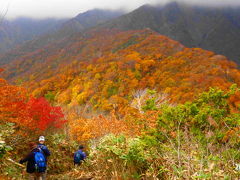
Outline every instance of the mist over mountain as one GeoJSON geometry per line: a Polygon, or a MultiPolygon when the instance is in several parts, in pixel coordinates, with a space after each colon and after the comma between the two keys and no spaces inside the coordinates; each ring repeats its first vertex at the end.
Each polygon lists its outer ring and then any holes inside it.
{"type": "Polygon", "coordinates": [[[240,0],[130,0],[132,1],[126,0],[121,0],[117,1],[109,0],[93,0],[89,1],[77,0],[68,0],[66,3],[66,0],[50,0],[52,1],[46,0],[37,1],[29,0],[20,0],[16,1],[8,0],[1,0],[1,9],[0,13],[6,11],[7,7],[10,9],[6,15],[6,18],[15,18],[20,16],[36,18],[46,18],[50,17],[61,18],[73,18],[76,14],[88,11],[95,8],[104,9],[113,9],[115,10],[119,8],[125,9],[129,12],[147,3],[152,4],[164,4],[175,1],[182,3],[186,3],[195,5],[199,5],[207,7],[211,6],[212,7],[225,7],[229,6],[231,7],[240,6],[240,0]]]}
{"type": "Polygon", "coordinates": [[[74,18],[73,18],[62,25],[60,31],[64,31],[67,33],[79,32],[91,27],[101,24],[108,20],[113,19],[120,16],[124,14],[124,12],[120,10],[114,10],[116,11],[110,10],[95,9],[82,13],[81,13],[74,18]]]}
{"type": "Polygon", "coordinates": [[[116,28],[124,30],[132,30],[149,28],[159,33],[167,36],[182,43],[188,47],[198,47],[216,52],[216,53],[224,55],[240,64],[240,14],[240,8],[226,7],[211,7],[192,5],[173,2],[163,6],[144,5],[130,13],[126,14],[103,25],[98,28],[116,28]]]}
{"type": "MultiPolygon", "coordinates": [[[[81,13],[75,17],[59,25],[50,31],[50,29],[46,34],[42,33],[42,35],[32,40],[27,42],[16,48],[0,56],[0,64],[9,63],[16,58],[17,58],[24,55],[25,54],[30,53],[34,51],[52,43],[54,44],[55,42],[60,41],[73,34],[79,32],[81,32],[87,29],[100,24],[108,20],[110,20],[119,16],[123,14],[125,12],[118,10],[114,11],[110,10],[106,10],[94,9],[83,13],[81,13]]],[[[24,28],[28,29],[28,26],[24,28]]],[[[2,46],[5,43],[1,43],[2,46]]],[[[38,28],[39,26],[35,27],[38,28]]]]}
{"type": "MultiPolygon", "coordinates": [[[[240,143],[240,68],[231,58],[239,63],[240,44],[240,19],[239,8],[216,6],[201,4],[195,5],[201,0],[178,0],[190,2],[187,4],[170,3],[166,5],[144,5],[130,13],[97,9],[90,10],[64,22],[57,22],[46,19],[42,20],[20,19],[2,25],[0,12],[0,43],[8,52],[0,54],[0,180],[21,179],[47,179],[90,179],[127,179],[216,179],[239,180],[240,143]],[[31,163],[38,159],[34,154],[42,148],[36,149],[36,139],[42,139],[43,135],[47,143],[43,150],[51,149],[51,159],[40,158],[42,163],[31,163]],[[86,153],[88,157],[79,159],[78,155],[86,153]]],[[[20,3],[20,9],[28,12],[31,17],[40,18],[41,14],[48,18],[50,12],[56,16],[73,13],[69,8],[74,6],[78,13],[83,11],[78,6],[88,9],[89,5],[97,7],[106,5],[118,7],[125,2],[127,8],[148,2],[159,1],[164,2],[172,0],[122,0],[118,1],[106,0],[83,1],[79,0],[57,0],[45,1],[21,0],[17,1],[3,0],[20,3]]],[[[207,3],[221,1],[230,2],[235,0],[208,0],[207,3]]],[[[4,21],[6,16],[2,15],[4,21]]]]}
{"type": "Polygon", "coordinates": [[[23,17],[21,17],[13,20],[4,20],[0,26],[0,52],[4,52],[9,50],[15,46],[32,39],[36,37],[37,36],[44,34],[55,29],[67,19],[53,19],[51,18],[39,20],[40,19],[34,19],[23,17]]]}
{"type": "Polygon", "coordinates": [[[121,11],[115,11],[95,9],[82,13],[68,21],[64,23],[58,28],[52,31],[22,45],[10,52],[0,56],[0,64],[2,64],[10,62],[16,58],[32,52],[45,46],[54,44],[78,32],[86,32],[93,28],[98,30],[105,29],[136,30],[149,28],[154,31],[167,36],[182,43],[187,47],[199,47],[208,50],[213,51],[218,54],[224,55],[238,64],[240,64],[240,13],[240,8],[236,7],[211,7],[192,5],[174,2],[163,5],[145,5],[129,13],[125,14],[121,11]]]}
{"type": "Polygon", "coordinates": [[[174,100],[174,102],[183,102],[194,97],[194,94],[205,90],[211,87],[227,87],[232,83],[239,83],[239,72],[235,63],[229,61],[226,57],[198,48],[187,48],[180,43],[149,29],[141,30],[133,30],[125,31],[109,29],[96,30],[92,29],[82,33],[76,33],[52,44],[17,58],[10,63],[1,67],[5,69],[2,73],[3,77],[12,83],[21,83],[23,87],[28,87],[34,96],[40,97],[50,93],[54,95],[56,101],[61,104],[72,104],[76,103],[81,105],[90,101],[94,107],[101,108],[105,110],[110,109],[115,102],[124,103],[124,108],[128,103],[127,99],[132,92],[137,89],[154,88],[158,91],[168,92],[174,100]],[[119,102],[114,98],[120,98],[119,102]]]}

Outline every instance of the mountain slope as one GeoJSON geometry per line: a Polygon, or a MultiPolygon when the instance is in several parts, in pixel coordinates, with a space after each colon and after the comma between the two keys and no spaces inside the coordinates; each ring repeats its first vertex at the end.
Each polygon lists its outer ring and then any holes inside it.
{"type": "Polygon", "coordinates": [[[217,86],[223,89],[229,88],[233,83],[240,84],[240,72],[236,67],[236,65],[225,57],[199,48],[185,48],[182,44],[150,30],[126,31],[107,29],[103,29],[100,31],[93,30],[83,33],[76,34],[17,59],[13,62],[5,66],[3,76],[12,82],[19,83],[29,88],[34,96],[46,96],[50,97],[61,104],[80,105],[88,104],[90,107],[103,110],[108,111],[114,108],[118,111],[123,111],[124,107],[128,107],[132,97],[132,93],[138,90],[142,90],[148,88],[157,90],[165,95],[174,103],[187,101],[192,99],[201,92],[208,90],[208,88],[217,86]]]}
{"type": "Polygon", "coordinates": [[[110,10],[95,9],[82,13],[78,15],[74,18],[68,21],[61,26],[60,30],[64,31],[69,34],[73,33],[74,32],[79,32],[92,27],[100,24],[111,19],[113,19],[122,15],[123,13],[123,11],[117,10],[116,11],[110,10]]]}
{"type": "Polygon", "coordinates": [[[118,28],[124,30],[149,28],[153,30],[169,37],[182,43],[188,47],[198,47],[216,52],[216,53],[224,55],[240,64],[240,8],[215,8],[194,6],[173,2],[175,3],[170,3],[164,6],[157,6],[145,5],[128,14],[124,15],[105,24],[100,27],[111,28],[118,28]]]}
{"type": "Polygon", "coordinates": [[[15,59],[32,52],[38,49],[40,49],[47,45],[53,43],[53,45],[55,41],[60,41],[69,36],[77,32],[80,32],[104,22],[111,19],[119,16],[123,14],[123,12],[119,10],[113,11],[109,10],[105,10],[95,9],[80,14],[74,18],[64,23],[53,31],[50,32],[40,36],[39,37],[27,42],[16,48],[0,56],[0,65],[2,64],[9,63],[15,59]]]}
{"type": "Polygon", "coordinates": [[[46,19],[40,20],[28,18],[17,18],[17,19],[10,21],[7,20],[2,23],[0,27],[0,52],[3,52],[8,51],[15,46],[32,39],[40,35],[48,32],[55,29],[58,25],[62,24],[65,20],[66,19],[46,19]]]}

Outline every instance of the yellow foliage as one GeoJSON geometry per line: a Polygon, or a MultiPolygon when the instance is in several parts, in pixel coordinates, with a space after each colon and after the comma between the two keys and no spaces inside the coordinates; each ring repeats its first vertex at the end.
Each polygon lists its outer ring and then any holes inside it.
{"type": "Polygon", "coordinates": [[[140,61],[141,60],[140,55],[138,52],[135,51],[130,54],[126,56],[126,60],[131,60],[140,61]]]}
{"type": "Polygon", "coordinates": [[[98,73],[94,75],[96,76],[93,78],[97,79],[100,79],[101,77],[102,76],[98,73]]]}
{"type": "Polygon", "coordinates": [[[93,69],[93,65],[91,63],[88,67],[87,65],[87,71],[91,71],[93,69]]]}
{"type": "Polygon", "coordinates": [[[69,104],[70,103],[72,98],[71,97],[71,91],[68,89],[62,92],[62,93],[57,96],[58,103],[63,104],[69,104]]]}
{"type": "Polygon", "coordinates": [[[87,91],[86,93],[85,91],[77,95],[76,99],[79,104],[84,104],[86,101],[88,96],[87,91]]]}

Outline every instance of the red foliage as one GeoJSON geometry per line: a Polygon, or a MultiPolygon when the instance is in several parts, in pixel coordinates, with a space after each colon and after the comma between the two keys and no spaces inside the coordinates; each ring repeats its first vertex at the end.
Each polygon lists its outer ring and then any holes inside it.
{"type": "MultiPolygon", "coordinates": [[[[186,48],[179,43],[149,30],[131,31],[109,30],[104,30],[90,31],[85,34],[67,39],[55,44],[17,58],[16,60],[9,64],[5,68],[3,75],[13,82],[14,81],[24,80],[23,85],[29,89],[34,97],[41,97],[49,93],[53,94],[55,101],[60,104],[79,105],[85,105],[90,106],[94,109],[98,109],[109,112],[112,110],[119,112],[128,107],[132,99],[132,92],[143,89],[149,88],[168,95],[171,103],[181,103],[192,100],[200,93],[207,90],[211,87],[218,87],[223,90],[227,90],[234,83],[240,86],[240,72],[236,64],[228,60],[225,56],[216,55],[212,52],[196,48],[186,48]]],[[[235,98],[230,99],[234,109],[238,109],[240,94],[236,94],[235,98]]]]}
{"type": "Polygon", "coordinates": [[[0,78],[0,121],[7,122],[21,122],[22,119],[19,117],[23,117],[24,113],[23,109],[25,109],[25,103],[27,99],[25,90],[22,88],[15,86],[9,85],[5,80],[0,78]]]}
{"type": "Polygon", "coordinates": [[[35,98],[31,97],[29,100],[25,89],[17,86],[10,85],[5,80],[0,78],[0,122],[13,122],[22,129],[31,130],[39,130],[43,131],[50,127],[55,127],[59,128],[66,122],[64,119],[64,115],[60,107],[54,107],[50,105],[48,101],[44,98],[35,98]]]}
{"type": "Polygon", "coordinates": [[[64,115],[60,107],[54,107],[50,105],[48,101],[44,98],[43,97],[39,98],[34,98],[32,97],[26,104],[26,108],[27,116],[33,121],[31,122],[35,125],[32,127],[42,130],[48,129],[46,128],[53,126],[58,128],[62,126],[66,121],[64,119],[63,121],[64,115]]]}

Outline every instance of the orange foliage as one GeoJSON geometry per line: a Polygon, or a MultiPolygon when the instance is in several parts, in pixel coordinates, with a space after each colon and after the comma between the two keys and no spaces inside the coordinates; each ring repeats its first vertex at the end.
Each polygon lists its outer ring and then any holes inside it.
{"type": "Polygon", "coordinates": [[[97,116],[90,118],[85,118],[80,116],[80,117],[73,114],[72,114],[68,117],[69,119],[69,128],[70,134],[72,138],[82,142],[87,141],[91,139],[95,139],[103,136],[107,134],[122,134],[120,133],[130,134],[131,130],[132,134],[137,132],[133,131],[136,129],[130,129],[130,128],[127,123],[122,120],[118,120],[115,116],[116,115],[112,114],[106,117],[102,115],[97,116]]]}
{"type": "MultiPolygon", "coordinates": [[[[179,43],[149,30],[133,31],[110,30],[106,29],[98,31],[92,30],[84,35],[80,35],[59,43],[55,46],[49,47],[51,49],[44,49],[22,57],[8,67],[5,73],[5,77],[11,77],[11,73],[16,66],[25,71],[21,73],[16,72],[16,76],[10,80],[16,80],[20,78],[28,79],[24,85],[33,91],[33,95],[39,97],[43,96],[49,92],[55,95],[55,99],[59,104],[77,105],[89,104],[92,108],[108,112],[115,110],[117,114],[123,115],[124,110],[132,99],[132,92],[136,90],[148,88],[169,94],[172,103],[182,103],[193,99],[200,93],[209,89],[209,87],[219,87],[224,90],[228,89],[233,83],[240,85],[240,72],[237,68],[236,64],[227,60],[225,56],[216,55],[212,52],[203,50],[199,48],[186,48],[179,43]],[[64,43],[68,45],[66,50],[61,50],[64,43]],[[29,78],[30,73],[33,77],[29,78]]],[[[239,104],[240,95],[238,93],[231,101],[233,108],[239,104]]]]}
{"type": "Polygon", "coordinates": [[[16,123],[17,126],[23,129],[32,130],[44,130],[51,126],[59,127],[65,122],[63,119],[63,114],[60,107],[53,107],[43,98],[27,98],[27,94],[25,89],[17,86],[10,85],[5,80],[0,78],[0,120],[2,123],[9,122],[16,123]]]}
{"type": "Polygon", "coordinates": [[[5,80],[0,78],[0,120],[4,122],[6,121],[9,122],[22,122],[20,121],[24,120],[24,113],[23,111],[25,103],[27,99],[26,95],[26,91],[23,88],[15,86],[9,85],[5,80]]]}

